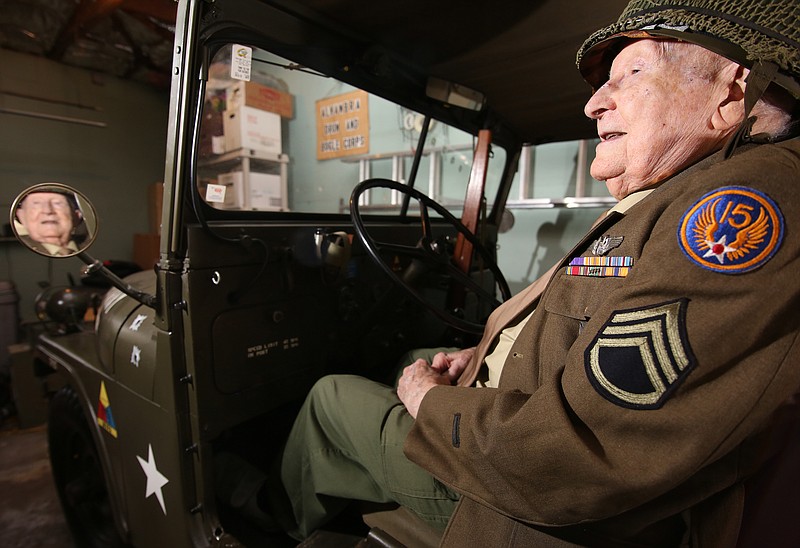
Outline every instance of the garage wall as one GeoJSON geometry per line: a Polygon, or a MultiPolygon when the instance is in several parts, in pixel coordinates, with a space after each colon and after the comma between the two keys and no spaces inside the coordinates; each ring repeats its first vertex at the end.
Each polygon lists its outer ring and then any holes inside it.
{"type": "MultiPolygon", "coordinates": [[[[148,231],[146,186],[163,179],[169,95],[169,90],[159,91],[149,86],[54,63],[45,59],[0,49],[0,206],[3,226],[8,223],[8,211],[16,194],[27,186],[44,181],[58,181],[74,186],[90,198],[98,211],[100,230],[96,242],[89,252],[97,258],[131,260],[133,234],[148,231]],[[72,120],[47,119],[48,116],[72,120]]],[[[0,280],[13,280],[19,293],[21,318],[34,320],[33,299],[40,290],[39,283],[66,284],[70,273],[78,280],[82,263],[76,258],[55,260],[39,256],[4,238],[0,244],[0,280]]]]}

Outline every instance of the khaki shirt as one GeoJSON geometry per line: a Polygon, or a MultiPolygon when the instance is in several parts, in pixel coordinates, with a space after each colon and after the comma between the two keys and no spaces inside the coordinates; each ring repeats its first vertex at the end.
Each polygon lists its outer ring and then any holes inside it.
{"type": "Polygon", "coordinates": [[[66,246],[62,246],[54,244],[43,242],[38,242],[38,245],[45,249],[48,253],[54,256],[65,255],[71,255],[78,252],[79,250],[78,246],[74,241],[70,240],[66,246]]]}

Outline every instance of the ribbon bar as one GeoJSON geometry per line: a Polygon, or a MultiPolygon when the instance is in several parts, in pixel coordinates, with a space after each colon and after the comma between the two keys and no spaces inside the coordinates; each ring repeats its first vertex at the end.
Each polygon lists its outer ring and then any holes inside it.
{"type": "Polygon", "coordinates": [[[634,261],[633,257],[625,256],[616,257],[596,256],[588,256],[584,257],[577,257],[572,259],[569,264],[571,266],[590,266],[631,267],[634,261]]]}
{"type": "Polygon", "coordinates": [[[593,266],[566,266],[566,274],[572,276],[606,277],[626,277],[630,271],[630,267],[593,266]]]}

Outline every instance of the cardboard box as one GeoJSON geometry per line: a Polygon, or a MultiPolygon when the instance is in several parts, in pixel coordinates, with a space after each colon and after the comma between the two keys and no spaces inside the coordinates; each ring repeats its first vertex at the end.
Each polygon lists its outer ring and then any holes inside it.
{"type": "Polygon", "coordinates": [[[217,184],[226,186],[225,201],[220,206],[226,209],[243,209],[245,205],[245,191],[249,192],[249,210],[278,211],[282,209],[282,190],[281,179],[279,175],[251,172],[249,178],[249,189],[245,189],[243,171],[219,174],[217,184]]]}
{"type": "Polygon", "coordinates": [[[240,81],[226,88],[225,102],[227,110],[235,110],[241,106],[246,106],[278,114],[283,118],[293,118],[293,102],[290,94],[254,82],[240,81]]]}
{"type": "Polygon", "coordinates": [[[214,154],[221,154],[225,150],[220,150],[215,145],[215,140],[223,137],[223,112],[207,109],[204,108],[203,117],[200,129],[198,152],[201,158],[210,156],[214,154]]]}
{"type": "Polygon", "coordinates": [[[224,153],[224,140],[221,147],[217,145],[218,140],[223,140],[223,114],[226,109],[226,101],[227,89],[215,89],[213,90],[207,90],[203,108],[199,137],[199,142],[198,151],[201,158],[224,153]]]}
{"type": "Polygon", "coordinates": [[[224,122],[225,150],[229,152],[241,148],[277,154],[281,154],[282,150],[281,131],[281,120],[279,115],[247,106],[241,106],[234,110],[228,110],[223,114],[224,122]]]}

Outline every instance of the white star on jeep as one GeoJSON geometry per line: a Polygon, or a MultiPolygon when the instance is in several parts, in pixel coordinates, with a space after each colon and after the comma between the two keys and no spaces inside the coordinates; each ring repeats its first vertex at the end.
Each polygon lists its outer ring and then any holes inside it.
{"type": "Polygon", "coordinates": [[[145,498],[155,494],[165,516],[166,512],[162,489],[169,481],[165,476],[158,471],[156,465],[153,453],[152,445],[148,443],[148,460],[146,461],[137,455],[137,458],[147,478],[145,498]]]}
{"type": "Polygon", "coordinates": [[[138,331],[141,326],[146,319],[147,319],[147,315],[143,314],[138,314],[130,326],[130,330],[133,331],[138,331]]]}
{"type": "Polygon", "coordinates": [[[131,359],[131,363],[137,367],[138,368],[139,367],[141,351],[139,347],[134,345],[132,350],[131,359]]]}

